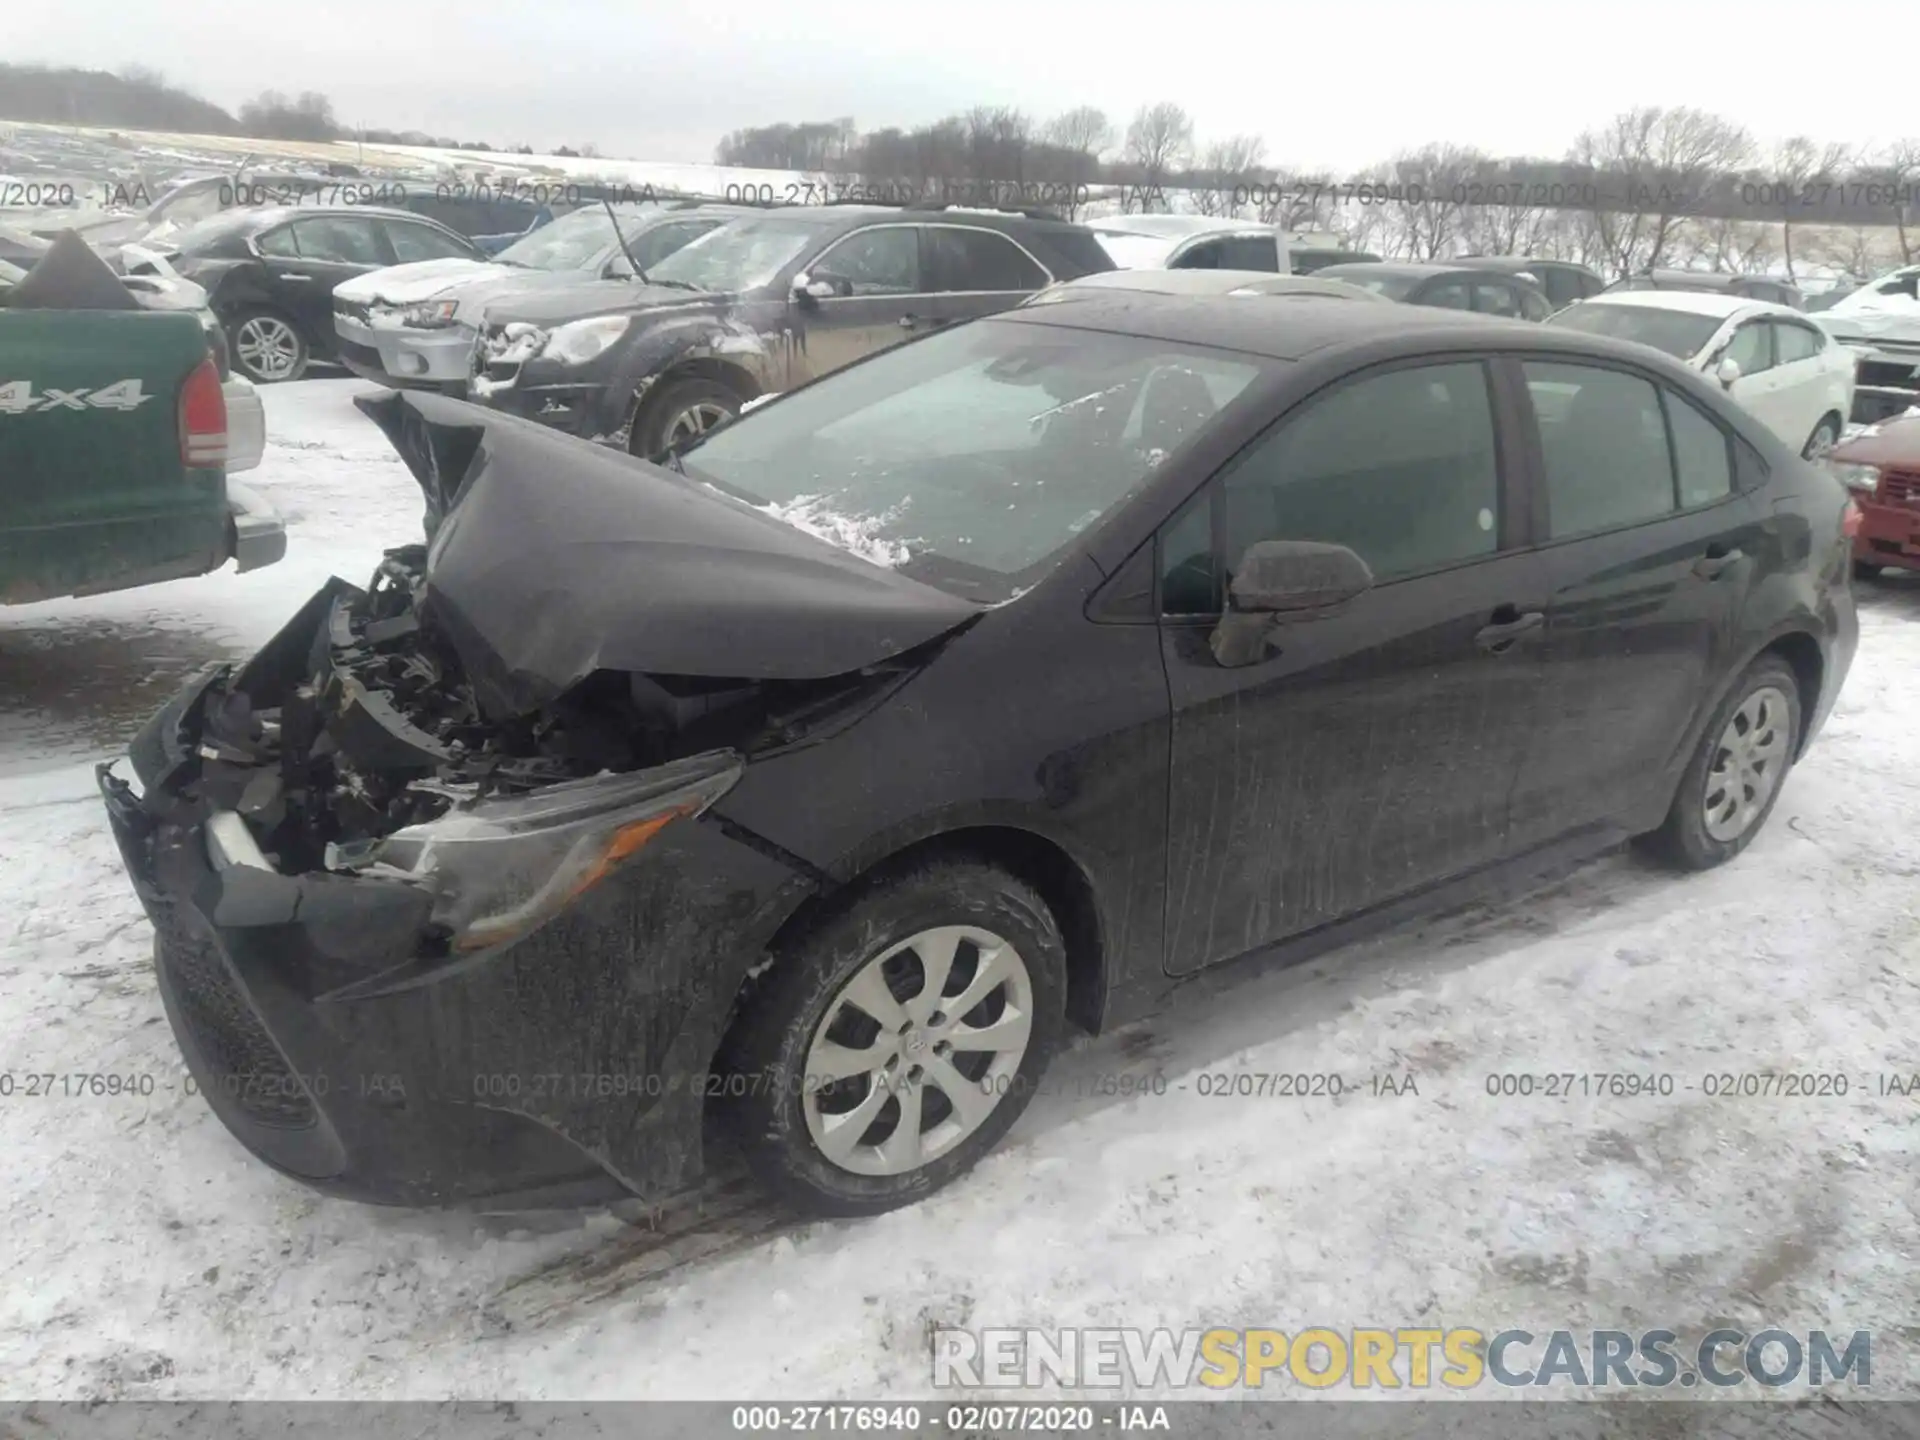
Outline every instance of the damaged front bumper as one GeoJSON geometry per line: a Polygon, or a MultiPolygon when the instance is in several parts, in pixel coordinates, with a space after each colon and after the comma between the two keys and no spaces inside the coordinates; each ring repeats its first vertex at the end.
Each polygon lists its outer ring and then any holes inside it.
{"type": "Polygon", "coordinates": [[[510,1207],[582,1203],[620,1193],[658,1196],[687,1186],[701,1174],[702,1082],[744,975],[811,881],[705,811],[741,771],[737,753],[716,751],[630,771],[549,781],[546,763],[471,753],[367,683],[365,595],[336,580],[245,668],[216,667],[182,689],[137,735],[127,759],[138,788],[105,763],[98,781],[129,876],[155,928],[158,987],[188,1068],[216,1114],[248,1149],[278,1169],[327,1192],[376,1203],[510,1207]],[[489,772],[495,793],[475,800],[470,776],[489,772]],[[441,809],[395,826],[397,809],[441,809]]]}

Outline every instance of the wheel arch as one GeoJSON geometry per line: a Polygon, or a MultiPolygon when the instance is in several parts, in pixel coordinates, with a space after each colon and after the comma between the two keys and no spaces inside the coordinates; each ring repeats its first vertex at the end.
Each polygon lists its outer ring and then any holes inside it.
{"type": "Polygon", "coordinates": [[[1106,940],[1095,888],[1086,870],[1057,839],[1030,828],[1001,821],[953,824],[868,850],[854,860],[844,881],[803,899],[779,925],[765,951],[769,963],[751,966],[734,996],[709,1068],[723,1051],[744,1004],[764,973],[781,964],[804,939],[897,872],[936,856],[972,858],[1002,870],[1031,887],[1047,905],[1061,931],[1066,954],[1066,1016],[1071,1025],[1090,1032],[1098,1029],[1110,981],[1106,940]]]}

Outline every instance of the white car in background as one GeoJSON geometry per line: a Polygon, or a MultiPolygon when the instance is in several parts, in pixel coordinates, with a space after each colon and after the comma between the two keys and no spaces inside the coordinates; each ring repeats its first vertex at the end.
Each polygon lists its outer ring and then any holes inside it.
{"type": "Polygon", "coordinates": [[[1287,274],[1293,269],[1286,235],[1275,226],[1249,221],[1191,215],[1125,215],[1086,221],[1119,269],[1222,269],[1287,274]]]}
{"type": "Polygon", "coordinates": [[[1559,311],[1544,323],[1650,345],[1720,380],[1732,397],[1784,441],[1809,459],[1818,459],[1837,442],[1852,411],[1855,379],[1854,356],[1801,313],[1787,306],[1728,294],[1675,290],[1623,290],[1610,292],[1559,311]]]}
{"type": "Polygon", "coordinates": [[[1920,401],[1920,265],[1910,265],[1883,274],[1834,302],[1816,317],[1816,323],[1850,352],[1857,362],[1861,412],[1856,418],[1868,424],[1899,414],[1920,401]]]}

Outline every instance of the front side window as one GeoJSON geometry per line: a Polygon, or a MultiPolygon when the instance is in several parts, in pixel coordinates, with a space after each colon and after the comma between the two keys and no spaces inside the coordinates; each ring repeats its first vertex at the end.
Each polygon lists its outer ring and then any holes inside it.
{"type": "Polygon", "coordinates": [[[1427,306],[1465,310],[1473,308],[1469,287],[1465,281],[1452,280],[1438,283],[1425,290],[1421,295],[1419,303],[1427,306]]]}
{"type": "Polygon", "coordinates": [[[1656,387],[1648,380],[1619,371],[1578,364],[1522,361],[1522,368],[1537,420],[1548,495],[1549,535],[1554,539],[1628,526],[1671,513],[1675,507],[1674,469],[1668,447],[1666,421],[1656,387]]]}
{"type": "Polygon", "coordinates": [[[300,252],[294,238],[293,229],[288,224],[260,233],[253,242],[262,255],[277,258],[298,258],[300,252]]]}
{"type": "Polygon", "coordinates": [[[1029,292],[1043,288],[1050,281],[1046,272],[1009,238],[992,231],[937,225],[924,231],[928,251],[929,289],[939,292],[1029,292]]]}
{"type": "Polygon", "coordinates": [[[1472,289],[1474,310],[1518,319],[1520,312],[1515,291],[1502,284],[1488,281],[1474,282],[1472,289]]]}
{"type": "Polygon", "coordinates": [[[1543,295],[1531,289],[1522,289],[1519,294],[1521,317],[1530,321],[1543,322],[1554,313],[1553,303],[1543,295]]]}
{"type": "Polygon", "coordinates": [[[300,257],[327,263],[376,266],[385,264],[372,220],[357,217],[322,216],[292,221],[291,227],[300,257]]]}
{"type": "Polygon", "coordinates": [[[846,282],[853,296],[921,294],[922,290],[919,253],[919,227],[909,226],[887,226],[856,232],[830,246],[809,268],[810,279],[846,282]]]}
{"type": "Polygon", "coordinates": [[[989,603],[1009,598],[1042,572],[1071,541],[1134,495],[1172,451],[1192,440],[1272,362],[1154,339],[986,320],[939,332],[813,382],[762,411],[751,412],[680,453],[688,473],[772,515],[933,585],[989,603]]]}
{"type": "Polygon", "coordinates": [[[1490,398],[1483,365],[1465,362],[1396,369],[1343,384],[1259,439],[1201,491],[1162,533],[1162,609],[1170,614],[1214,614],[1248,546],[1269,539],[1339,543],[1359,553],[1381,583],[1495,553],[1500,487],[1490,398]]]}

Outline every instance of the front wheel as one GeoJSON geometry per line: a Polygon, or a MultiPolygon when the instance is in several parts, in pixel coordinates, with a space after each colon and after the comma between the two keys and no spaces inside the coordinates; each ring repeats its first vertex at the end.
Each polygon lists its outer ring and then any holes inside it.
{"type": "Polygon", "coordinates": [[[257,385],[299,379],[307,367],[310,349],[292,320],[273,311],[262,309],[250,309],[237,314],[228,325],[228,340],[232,364],[257,385]]]}
{"type": "Polygon", "coordinates": [[[1816,463],[1824,459],[1839,440],[1839,423],[1831,416],[1826,416],[1818,423],[1803,446],[1803,458],[1816,463]]]}
{"type": "Polygon", "coordinates": [[[1739,855],[1760,830],[1779,796],[1800,731],[1801,702],[1797,677],[1781,658],[1764,655],[1745,672],[1713,715],[1681,780],[1668,815],[1661,828],[1640,839],[1651,853],[1680,868],[1704,871],[1739,855]]]}
{"type": "Polygon", "coordinates": [[[636,416],[629,437],[629,452],[643,458],[656,458],[675,445],[696,438],[734,419],[740,412],[745,400],[727,385],[697,376],[667,382],[648,397],[636,416]]]}
{"type": "Polygon", "coordinates": [[[801,1210],[828,1215],[872,1215],[916,1201],[955,1180],[995,1146],[1023,1111],[1058,1044],[1063,1023],[1065,955],[1059,928],[1045,903],[1020,880],[978,860],[928,860],[879,883],[777,960],[730,1034],[715,1085],[751,1169],[770,1189],[801,1210]]]}

